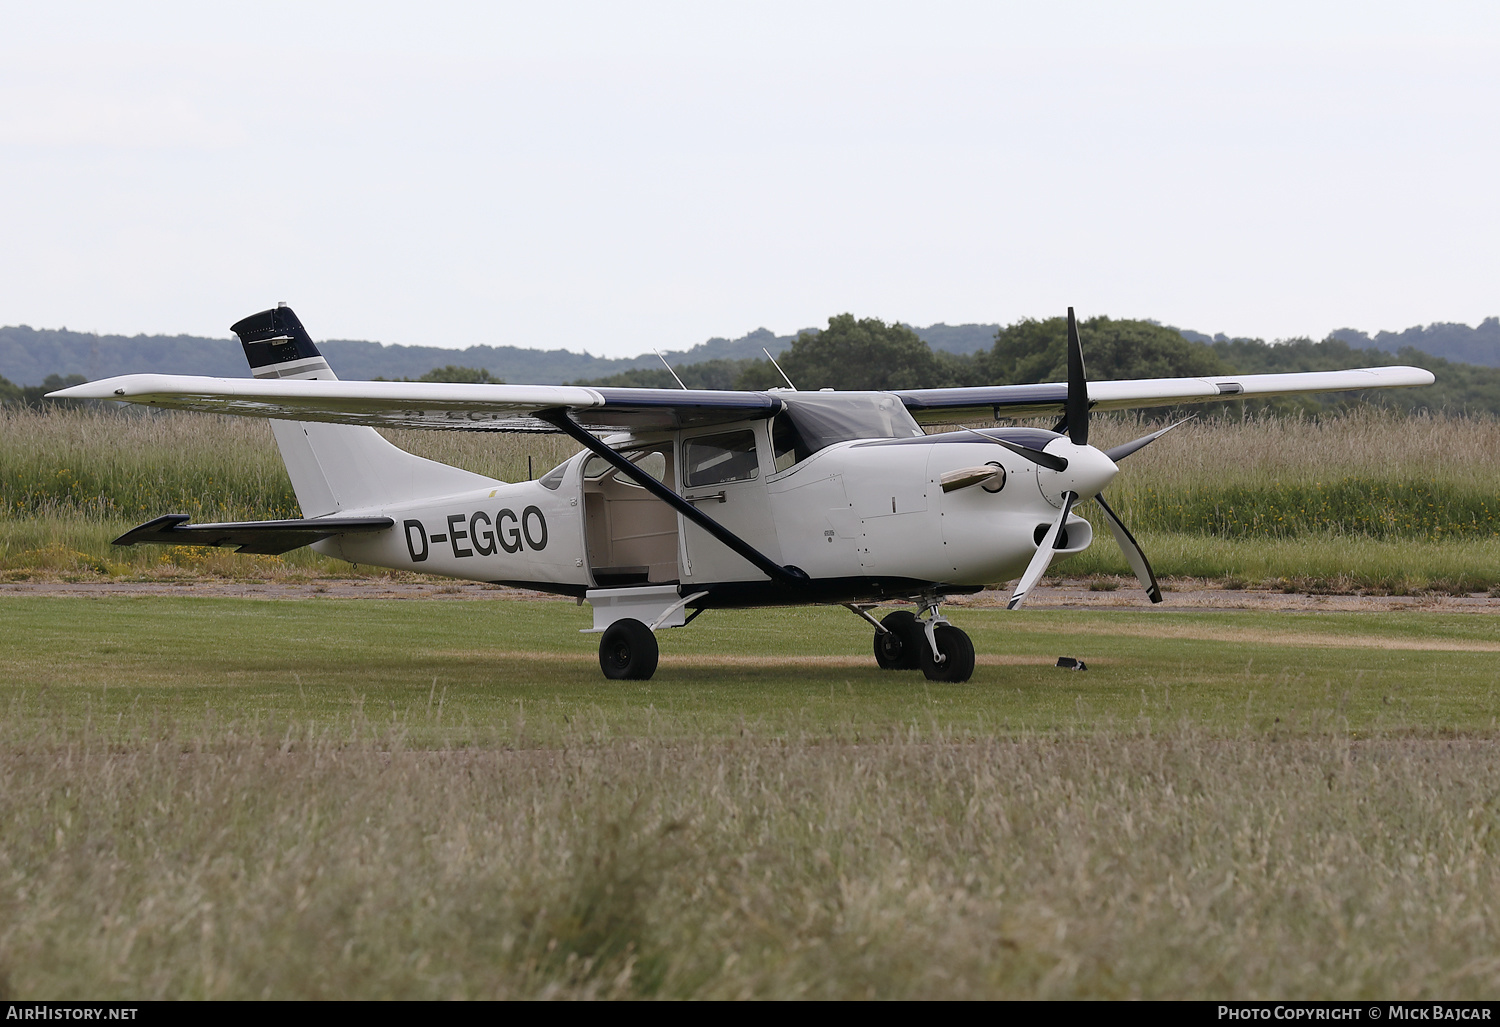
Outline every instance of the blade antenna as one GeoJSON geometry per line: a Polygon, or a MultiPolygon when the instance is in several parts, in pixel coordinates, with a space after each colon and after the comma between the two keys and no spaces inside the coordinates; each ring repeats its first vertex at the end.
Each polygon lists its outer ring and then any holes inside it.
{"type": "Polygon", "coordinates": [[[762,347],[763,351],[778,372],[786,382],[789,388],[793,391],[798,391],[787,375],[774,358],[766,347],[762,347]]]}
{"type": "Polygon", "coordinates": [[[682,390],[687,391],[687,388],[675,371],[660,352],[659,349],[653,349],[653,351],[662,362],[682,390]]]}

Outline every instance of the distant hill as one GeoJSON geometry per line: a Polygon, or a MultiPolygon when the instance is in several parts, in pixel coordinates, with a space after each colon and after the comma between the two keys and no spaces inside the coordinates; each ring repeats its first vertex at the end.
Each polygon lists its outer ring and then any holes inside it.
{"type": "MultiPolygon", "coordinates": [[[[250,374],[239,345],[235,340],[182,336],[125,336],[36,329],[24,325],[0,328],[0,376],[19,385],[38,385],[49,375],[81,374],[90,380],[122,374],[148,372],[240,377],[250,374]]],[[[639,368],[661,368],[654,352],[628,358],[605,358],[563,349],[543,350],[509,346],[476,346],[460,350],[426,346],[387,345],[355,340],[328,340],[317,343],[337,373],[345,379],[416,378],[436,367],[451,364],[482,369],[515,384],[555,384],[582,379],[597,379],[639,368]]],[[[686,350],[663,352],[673,365],[723,360],[763,359],[762,346],[778,355],[789,347],[796,335],[779,336],[763,327],[737,339],[714,338],[686,350]]],[[[962,354],[989,349],[998,325],[939,325],[914,330],[935,349],[962,354]]]]}
{"type": "Polygon", "coordinates": [[[1372,337],[1366,333],[1347,328],[1334,331],[1330,335],[1358,349],[1377,349],[1395,353],[1406,348],[1416,349],[1452,362],[1500,368],[1500,317],[1488,317],[1477,328],[1455,323],[1435,323],[1425,327],[1413,327],[1400,332],[1380,331],[1372,337]]]}
{"type": "MultiPolygon", "coordinates": [[[[233,340],[182,336],[125,336],[36,329],[24,325],[0,328],[0,376],[22,386],[40,385],[49,375],[81,374],[90,380],[125,373],[150,372],[242,377],[249,375],[239,344],[233,340]]],[[[461,350],[424,346],[386,345],[367,341],[331,340],[318,343],[338,374],[347,379],[416,379],[436,367],[451,365],[484,369],[494,376],[516,384],[550,384],[606,378],[636,369],[653,370],[662,366],[653,352],[626,358],[605,358],[563,349],[543,350],[509,346],[476,346],[461,350]]],[[[1460,324],[1439,324],[1371,335],[1343,328],[1331,335],[1352,348],[1397,352],[1412,348],[1454,362],[1500,368],[1500,318],[1490,317],[1476,329],[1460,324]]],[[[763,327],[736,339],[714,338],[685,350],[663,352],[674,366],[763,359],[762,347],[779,356],[790,347],[796,335],[777,335],[763,327]]],[[[935,350],[964,357],[991,351],[999,324],[937,325],[911,329],[935,350]]],[[[1191,341],[1209,344],[1230,342],[1225,336],[1172,329],[1191,341]]]]}
{"type": "Polygon", "coordinates": [[[951,326],[943,323],[938,323],[925,328],[913,327],[913,331],[934,350],[963,355],[992,350],[1000,324],[968,324],[951,326]]]}
{"type": "MultiPolygon", "coordinates": [[[[0,328],[0,376],[22,385],[38,384],[49,375],[83,374],[90,380],[119,374],[149,372],[245,377],[250,374],[240,344],[232,339],[215,339],[187,336],[104,336],[59,330],[40,330],[22,326],[0,328]]],[[[337,373],[347,379],[416,378],[438,366],[453,364],[484,369],[513,383],[557,383],[580,377],[608,375],[635,367],[659,364],[654,355],[623,359],[609,359],[570,351],[481,346],[460,350],[423,346],[400,346],[348,340],[328,340],[317,343],[337,373]]]]}

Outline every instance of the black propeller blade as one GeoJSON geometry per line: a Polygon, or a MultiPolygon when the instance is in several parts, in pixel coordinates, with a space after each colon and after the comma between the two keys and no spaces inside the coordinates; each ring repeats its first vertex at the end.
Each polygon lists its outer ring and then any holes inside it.
{"type": "Polygon", "coordinates": [[[984,441],[995,444],[1042,467],[1057,471],[1066,470],[1069,465],[1067,459],[1002,439],[994,437],[965,426],[962,429],[977,436],[984,441]]]}
{"type": "Polygon", "coordinates": [[[1068,369],[1067,394],[1065,409],[1065,421],[1070,440],[1077,446],[1087,445],[1089,430],[1089,402],[1084,362],[1074,309],[1068,307],[1068,320],[1067,365],[1068,369]]]}
{"type": "Polygon", "coordinates": [[[1167,433],[1197,416],[1195,414],[1162,429],[1105,451],[1105,455],[1116,463],[1153,442],[1167,433]]]}

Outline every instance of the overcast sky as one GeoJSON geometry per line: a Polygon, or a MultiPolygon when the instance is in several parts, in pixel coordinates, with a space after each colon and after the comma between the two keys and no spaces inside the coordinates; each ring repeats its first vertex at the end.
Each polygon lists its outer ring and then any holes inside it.
{"type": "Polygon", "coordinates": [[[231,321],[284,299],[317,337],[434,345],[510,344],[627,356],[767,327],[784,334],[844,311],[916,324],[1008,321],[1063,313],[1151,318],[1204,331],[1281,338],[1351,326],[1371,331],[1500,315],[1500,3],[1139,2],[909,3],[269,3],[245,3],[0,3],[0,323],[106,332],[225,335],[231,321]]]}

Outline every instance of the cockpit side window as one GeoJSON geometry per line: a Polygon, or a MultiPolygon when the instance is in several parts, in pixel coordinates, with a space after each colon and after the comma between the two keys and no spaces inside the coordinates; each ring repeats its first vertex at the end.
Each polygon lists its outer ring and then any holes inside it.
{"type": "Polygon", "coordinates": [[[684,442],[685,479],[687,486],[692,487],[755,479],[760,474],[753,430],[745,430],[697,437],[684,442]]]}

